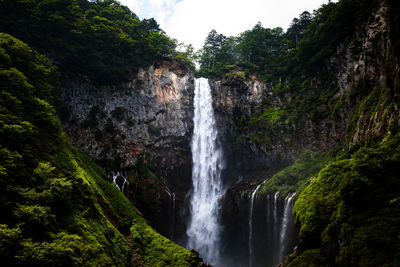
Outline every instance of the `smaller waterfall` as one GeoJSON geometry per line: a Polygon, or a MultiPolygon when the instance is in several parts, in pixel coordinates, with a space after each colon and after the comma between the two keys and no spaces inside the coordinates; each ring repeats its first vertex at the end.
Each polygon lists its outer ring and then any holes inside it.
{"type": "Polygon", "coordinates": [[[287,231],[289,220],[290,213],[292,209],[291,203],[292,205],[292,200],[296,193],[292,193],[294,194],[288,194],[285,199],[284,209],[283,214],[281,229],[280,234],[280,244],[279,257],[281,261],[283,257],[285,252],[285,243],[286,239],[287,231]]]}
{"type": "Polygon", "coordinates": [[[169,219],[169,234],[171,239],[175,238],[174,237],[175,225],[175,201],[176,197],[175,192],[171,192],[171,190],[167,187],[166,186],[165,192],[168,194],[169,198],[169,209],[168,213],[169,219]]]}
{"type": "Polygon", "coordinates": [[[253,225],[252,221],[253,217],[253,210],[254,198],[258,190],[262,184],[259,184],[252,193],[251,198],[250,204],[249,219],[249,267],[252,267],[252,253],[253,255],[252,246],[252,239],[253,233],[252,235],[253,229],[253,225]]]}
{"type": "MultiPolygon", "coordinates": [[[[278,214],[277,200],[279,195],[279,191],[277,192],[276,192],[274,196],[273,213],[274,232],[274,236],[276,236],[279,231],[278,214]]],[[[276,240],[276,238],[273,239],[276,240]]]]}
{"type": "Polygon", "coordinates": [[[112,172],[111,175],[112,179],[112,183],[122,192],[125,192],[125,190],[129,185],[128,176],[127,172],[118,171],[116,172],[112,172]],[[122,178],[123,179],[122,184],[122,189],[118,184],[118,178],[122,178]]]}

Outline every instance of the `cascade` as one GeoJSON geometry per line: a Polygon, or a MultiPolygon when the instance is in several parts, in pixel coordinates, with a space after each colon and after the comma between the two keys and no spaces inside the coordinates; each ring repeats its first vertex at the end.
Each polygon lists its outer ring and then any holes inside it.
{"type": "Polygon", "coordinates": [[[212,104],[211,90],[206,79],[201,78],[196,81],[196,85],[194,99],[194,127],[191,147],[193,164],[192,175],[193,189],[190,202],[191,217],[189,222],[187,231],[188,241],[187,247],[196,249],[204,260],[214,265],[218,265],[219,256],[220,238],[219,211],[220,200],[223,194],[221,181],[222,159],[222,153],[217,144],[217,132],[212,104]]]}
{"type": "Polygon", "coordinates": [[[165,191],[169,197],[169,210],[168,214],[169,218],[169,236],[172,240],[174,238],[175,224],[175,192],[171,192],[171,190],[167,187],[166,186],[165,191]]]}
{"type": "Polygon", "coordinates": [[[128,176],[126,172],[124,174],[122,171],[118,171],[116,172],[112,172],[111,174],[112,178],[112,182],[120,191],[125,192],[125,187],[126,189],[128,185],[129,186],[128,176]],[[122,184],[122,188],[118,185],[118,181],[117,181],[120,176],[123,180],[122,184]]]}
{"type": "Polygon", "coordinates": [[[275,193],[274,197],[273,214],[273,226],[274,240],[277,240],[277,235],[279,232],[278,214],[277,200],[279,195],[279,191],[275,193]]]}
{"type": "Polygon", "coordinates": [[[285,201],[283,215],[281,228],[280,237],[279,255],[279,259],[282,260],[285,250],[285,244],[289,220],[289,216],[292,209],[292,200],[296,193],[294,193],[286,196],[285,201]]]}
{"type": "Polygon", "coordinates": [[[249,219],[249,267],[252,267],[252,244],[253,226],[252,222],[253,216],[253,210],[254,198],[258,190],[262,184],[259,184],[252,193],[251,198],[250,204],[249,219]]]}

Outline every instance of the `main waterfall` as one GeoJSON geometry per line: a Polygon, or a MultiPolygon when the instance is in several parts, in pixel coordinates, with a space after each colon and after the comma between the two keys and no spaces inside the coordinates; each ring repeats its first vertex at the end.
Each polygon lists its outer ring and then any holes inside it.
{"type": "Polygon", "coordinates": [[[217,130],[215,124],[214,113],[212,103],[211,91],[207,79],[201,78],[196,81],[196,86],[194,100],[194,131],[192,141],[192,150],[193,168],[192,172],[193,190],[191,197],[191,219],[187,230],[188,240],[188,249],[193,248],[197,250],[206,262],[217,265],[219,257],[220,237],[219,210],[220,200],[222,196],[221,170],[222,168],[222,154],[217,145],[217,130]]]}

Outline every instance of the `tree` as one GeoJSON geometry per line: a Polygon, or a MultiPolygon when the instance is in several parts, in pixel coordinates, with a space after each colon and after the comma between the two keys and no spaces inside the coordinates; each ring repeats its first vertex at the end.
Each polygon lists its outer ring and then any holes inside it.
{"type": "Polygon", "coordinates": [[[294,18],[287,31],[288,38],[290,41],[290,48],[295,48],[304,35],[305,31],[307,27],[311,22],[312,20],[312,15],[307,11],[305,11],[301,14],[300,14],[299,18],[294,18]]]}

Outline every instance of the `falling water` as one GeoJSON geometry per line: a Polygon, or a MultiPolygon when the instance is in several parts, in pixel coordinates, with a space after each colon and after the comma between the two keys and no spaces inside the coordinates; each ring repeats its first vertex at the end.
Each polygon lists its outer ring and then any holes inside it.
{"type": "Polygon", "coordinates": [[[259,184],[252,193],[251,198],[250,205],[249,220],[249,267],[252,267],[252,247],[253,225],[252,221],[253,217],[253,208],[254,198],[257,192],[261,185],[262,184],[259,184]]]}
{"type": "Polygon", "coordinates": [[[175,201],[176,197],[175,192],[171,192],[171,190],[167,187],[166,186],[165,191],[169,197],[169,209],[168,213],[169,221],[169,237],[170,239],[174,239],[175,225],[175,201]]]}
{"type": "Polygon", "coordinates": [[[213,265],[217,265],[219,257],[220,228],[219,221],[219,203],[223,192],[220,177],[222,166],[221,158],[222,154],[217,145],[217,130],[215,124],[214,113],[212,105],[211,91],[207,79],[199,78],[196,82],[196,86],[194,100],[194,132],[192,140],[192,150],[193,168],[192,172],[193,188],[193,192],[191,198],[191,218],[187,232],[188,238],[188,248],[195,248],[205,260],[213,265]]]}
{"type": "Polygon", "coordinates": [[[124,173],[120,171],[116,171],[118,172],[112,172],[111,177],[112,175],[112,182],[120,191],[125,192],[125,188],[129,185],[128,176],[126,172],[124,173]],[[117,180],[120,176],[123,180],[122,184],[122,188],[119,186],[117,180]]]}
{"type": "Polygon", "coordinates": [[[289,194],[285,199],[284,209],[280,235],[280,247],[279,254],[280,260],[282,260],[284,252],[285,252],[285,241],[287,233],[287,227],[288,227],[290,211],[292,210],[291,204],[292,200],[296,193],[292,193],[294,194],[289,194]]]}

